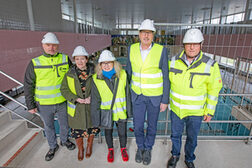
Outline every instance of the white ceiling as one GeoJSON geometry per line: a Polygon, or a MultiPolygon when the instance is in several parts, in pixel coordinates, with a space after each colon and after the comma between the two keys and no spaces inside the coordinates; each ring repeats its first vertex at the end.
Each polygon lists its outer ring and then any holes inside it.
{"type": "MultiPolygon", "coordinates": [[[[120,22],[118,23],[132,24],[130,23],[139,24],[143,19],[148,18],[153,19],[157,23],[191,23],[191,19],[193,15],[193,21],[199,21],[204,19],[202,18],[209,18],[211,9],[212,7],[212,18],[219,17],[222,12],[222,15],[227,15],[240,12],[245,11],[246,4],[247,0],[76,0],[77,17],[92,23],[92,7],[94,10],[94,18],[95,22],[104,27],[115,28],[116,23],[120,22]]],[[[73,0],[61,0],[62,13],[69,15],[73,18],[73,0]]]]}

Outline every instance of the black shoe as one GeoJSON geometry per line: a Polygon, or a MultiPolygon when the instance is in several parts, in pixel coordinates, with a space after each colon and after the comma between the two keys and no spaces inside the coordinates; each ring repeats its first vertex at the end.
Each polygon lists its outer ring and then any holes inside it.
{"type": "Polygon", "coordinates": [[[178,161],[179,161],[179,157],[177,156],[171,156],[171,157],[168,162],[167,167],[168,168],[175,168],[178,161]]]}
{"type": "Polygon", "coordinates": [[[138,148],[135,156],[135,160],[137,163],[141,163],[143,159],[143,155],[144,149],[140,149],[138,148]]]}
{"type": "Polygon", "coordinates": [[[68,140],[64,143],[60,142],[61,146],[66,146],[68,150],[74,150],[76,146],[75,145],[75,144],[68,140]]]}
{"type": "Polygon", "coordinates": [[[54,149],[50,149],[47,153],[45,157],[45,160],[48,161],[52,160],[53,159],[56,152],[59,148],[59,147],[58,143],[57,145],[54,149]]]}
{"type": "Polygon", "coordinates": [[[151,161],[151,150],[144,150],[143,157],[143,164],[145,165],[149,165],[151,161]]]}
{"type": "Polygon", "coordinates": [[[186,166],[189,168],[195,168],[194,163],[192,162],[185,161],[186,166]]]}

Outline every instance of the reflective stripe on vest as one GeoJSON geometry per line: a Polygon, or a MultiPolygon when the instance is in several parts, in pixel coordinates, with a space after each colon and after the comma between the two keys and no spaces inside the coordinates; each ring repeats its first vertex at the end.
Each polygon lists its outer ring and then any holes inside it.
{"type": "Polygon", "coordinates": [[[61,84],[54,86],[48,86],[42,87],[36,86],[35,88],[38,90],[50,90],[59,89],[61,86],[61,84]]]}
{"type": "MultiPolygon", "coordinates": [[[[126,72],[123,70],[121,70],[117,93],[116,96],[113,108],[113,112],[112,117],[113,121],[117,121],[120,119],[125,119],[127,118],[126,109],[126,95],[125,91],[126,83],[126,72]]],[[[97,79],[97,74],[94,74],[93,76],[93,80],[96,86],[101,97],[101,102],[100,106],[101,112],[103,112],[111,109],[111,105],[113,97],[113,94],[109,87],[107,85],[105,81],[100,79],[97,79]]]]}
{"type": "Polygon", "coordinates": [[[171,61],[170,68],[174,68],[175,66],[176,55],[175,57],[174,55],[171,59],[171,61]]]}
{"type": "Polygon", "coordinates": [[[150,74],[144,74],[133,72],[133,75],[137,77],[138,77],[142,78],[140,77],[145,78],[158,78],[163,77],[162,73],[150,74]]]}
{"type": "MultiPolygon", "coordinates": [[[[75,87],[75,83],[74,78],[67,76],[67,80],[68,86],[71,92],[75,95],[77,95],[75,87]]],[[[67,110],[68,114],[72,117],[74,117],[75,113],[76,105],[71,103],[72,102],[67,101],[67,110]]]]}
{"type": "Polygon", "coordinates": [[[206,94],[201,96],[187,96],[181,95],[177,93],[175,93],[175,92],[171,90],[170,93],[179,99],[186,100],[198,101],[205,100],[206,96],[206,94]]]}
{"type": "MultiPolygon", "coordinates": [[[[115,103],[121,102],[125,102],[126,100],[126,98],[116,98],[115,101],[115,103]]],[[[101,104],[102,106],[106,106],[111,105],[112,101],[111,99],[111,101],[103,102],[101,102],[101,104]]]]}
{"type": "Polygon", "coordinates": [[[163,70],[159,69],[159,65],[163,49],[163,46],[154,43],[149,53],[144,62],[142,61],[142,57],[140,51],[140,43],[136,43],[136,44],[131,45],[130,52],[130,60],[132,68],[132,76],[131,87],[133,91],[137,94],[142,94],[146,96],[159,96],[163,94],[163,76],[162,71],[163,70]]]}
{"type": "Polygon", "coordinates": [[[215,110],[216,106],[208,104],[207,103],[207,108],[211,110],[215,110]]]}
{"type": "Polygon", "coordinates": [[[173,104],[180,108],[181,109],[195,110],[199,110],[204,108],[204,105],[187,105],[181,104],[175,101],[171,98],[173,104]]]}
{"type": "Polygon", "coordinates": [[[61,94],[60,89],[61,83],[65,74],[68,70],[69,69],[68,60],[68,55],[58,54],[57,56],[53,57],[47,57],[43,55],[40,56],[33,59],[32,60],[34,66],[34,70],[36,77],[35,96],[35,100],[39,102],[42,105],[48,105],[57,104],[61,103],[65,101],[65,99],[61,94]]]}
{"type": "Polygon", "coordinates": [[[144,89],[153,88],[159,88],[163,86],[163,83],[153,84],[142,84],[138,82],[132,81],[132,84],[139,87],[144,89]]]}
{"type": "Polygon", "coordinates": [[[218,97],[214,96],[208,94],[207,97],[209,99],[214,100],[212,101],[217,101],[218,99],[218,97]]]}
{"type": "Polygon", "coordinates": [[[210,73],[210,69],[212,65],[214,62],[215,61],[211,59],[210,58],[206,64],[205,70],[204,73],[210,73]]]}
{"type": "Polygon", "coordinates": [[[57,93],[55,94],[41,95],[35,94],[35,98],[36,97],[39,99],[45,99],[56,98],[62,96],[61,93],[57,93]]]}

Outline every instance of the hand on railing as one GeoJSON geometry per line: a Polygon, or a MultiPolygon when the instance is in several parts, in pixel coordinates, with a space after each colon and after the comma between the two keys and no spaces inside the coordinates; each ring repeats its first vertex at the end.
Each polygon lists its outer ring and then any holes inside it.
{"type": "Polygon", "coordinates": [[[167,109],[168,105],[169,104],[165,104],[161,103],[160,106],[160,112],[163,112],[167,109]]]}
{"type": "Polygon", "coordinates": [[[37,112],[37,108],[33,108],[35,109],[33,109],[27,111],[33,114],[37,112]]]}

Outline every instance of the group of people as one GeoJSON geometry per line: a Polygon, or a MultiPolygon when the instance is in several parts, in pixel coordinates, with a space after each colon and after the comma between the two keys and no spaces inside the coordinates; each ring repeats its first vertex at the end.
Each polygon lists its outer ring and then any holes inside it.
{"type": "Polygon", "coordinates": [[[83,46],[77,46],[74,50],[72,56],[75,63],[74,65],[68,56],[59,52],[59,42],[55,34],[49,32],[42,38],[42,46],[44,53],[40,56],[32,59],[26,70],[24,84],[26,103],[30,113],[39,112],[44,124],[45,132],[50,149],[45,156],[45,161],[51,161],[59,147],[55,134],[54,117],[56,113],[60,127],[60,144],[70,150],[75,149],[75,144],[68,139],[69,127],[71,128],[71,136],[75,139],[78,150],[78,160],[84,160],[84,144],[83,138],[87,138],[86,158],[91,157],[94,138],[103,127],[108,148],[107,162],[114,162],[113,131],[114,124],[117,128],[121,151],[122,161],[129,161],[127,150],[127,118],[133,117],[134,131],[137,147],[135,161],[148,166],[151,162],[151,155],[156,136],[158,116],[160,112],[166,111],[169,102],[171,125],[172,154],[167,164],[167,168],[175,168],[179,160],[182,141],[182,135],[185,124],[187,137],[185,145],[185,163],[188,168],[194,168],[195,152],[197,144],[197,136],[199,132],[202,120],[210,121],[214,114],[219,92],[222,86],[221,76],[217,62],[203,54],[202,49],[204,38],[200,30],[192,28],[187,31],[183,38],[184,50],[176,56],[168,56],[166,48],[153,42],[154,35],[156,31],[152,20],[146,18],[139,27],[139,36],[140,42],[130,45],[128,51],[128,60],[125,72],[110,50],[105,50],[101,53],[96,66],[88,61],[90,55],[83,46]],[[144,124],[146,120],[148,126],[144,132],[144,124]]]}

